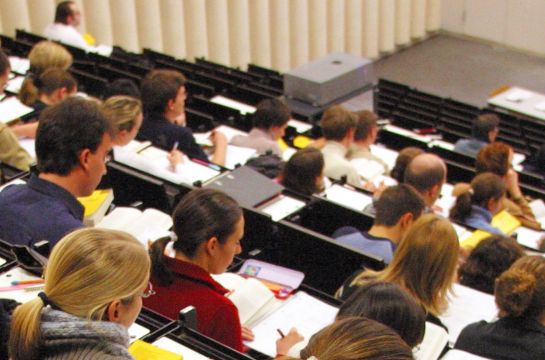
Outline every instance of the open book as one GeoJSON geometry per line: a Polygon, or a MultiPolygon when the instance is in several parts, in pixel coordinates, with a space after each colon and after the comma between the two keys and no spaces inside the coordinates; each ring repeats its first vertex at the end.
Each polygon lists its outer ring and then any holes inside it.
{"type": "Polygon", "coordinates": [[[425,335],[422,343],[413,350],[414,358],[417,360],[434,360],[438,359],[442,352],[448,341],[448,334],[445,329],[439,326],[429,322],[426,322],[425,331],[425,335]]]}
{"type": "Polygon", "coordinates": [[[21,103],[17,98],[13,96],[6,99],[0,103],[0,122],[8,123],[30,113],[34,111],[34,109],[21,103]]]}
{"type": "Polygon", "coordinates": [[[148,241],[153,241],[161,237],[170,235],[169,231],[173,224],[171,217],[167,214],[153,208],[149,208],[144,211],[135,208],[125,207],[116,207],[113,211],[103,218],[95,227],[110,229],[125,231],[131,234],[146,246],[148,241]]]}
{"type": "Polygon", "coordinates": [[[329,200],[333,202],[347,207],[359,211],[363,211],[364,208],[373,202],[372,197],[342,185],[335,184],[325,190],[325,197],[329,200]]]}

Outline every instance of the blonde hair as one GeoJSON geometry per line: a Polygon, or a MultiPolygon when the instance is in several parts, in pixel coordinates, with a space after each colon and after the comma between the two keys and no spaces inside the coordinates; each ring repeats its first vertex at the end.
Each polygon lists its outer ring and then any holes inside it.
{"type": "Polygon", "coordinates": [[[390,282],[397,284],[409,291],[424,307],[427,311],[435,315],[439,315],[446,308],[448,291],[449,293],[455,274],[458,256],[459,244],[456,232],[449,220],[433,214],[425,214],[415,221],[400,243],[389,266],[379,272],[365,271],[357,277],[352,284],[362,285],[368,282],[370,278],[374,280],[390,282]]]}
{"type": "Polygon", "coordinates": [[[495,297],[496,303],[500,311],[500,316],[521,317],[539,319],[545,310],[545,259],[541,256],[524,256],[514,262],[510,268],[499,277],[497,279],[495,285],[495,297]]]}
{"type": "MultiPolygon", "coordinates": [[[[300,359],[307,359],[314,357],[319,360],[398,360],[413,359],[412,350],[400,337],[396,332],[385,325],[373,320],[363,317],[350,317],[340,320],[338,320],[323,329],[311,337],[306,347],[300,353],[300,359]]],[[[294,359],[292,358],[284,357],[283,359],[294,359]]]]}
{"type": "Polygon", "coordinates": [[[142,112],[142,105],[141,101],[133,97],[119,95],[121,96],[114,96],[107,99],[102,106],[102,110],[110,123],[116,134],[123,130],[131,131],[135,125],[137,116],[142,112]]]}
{"type": "Polygon", "coordinates": [[[31,75],[24,80],[19,95],[19,100],[26,105],[31,105],[38,99],[38,90],[34,84],[33,78],[38,78],[46,70],[52,68],[58,68],[63,70],[67,70],[72,65],[73,57],[63,46],[51,41],[42,41],[34,45],[29,54],[28,57],[30,64],[30,71],[31,75]]]}
{"type": "MultiPolygon", "coordinates": [[[[133,237],[126,232],[93,228],[85,228],[70,233],[57,243],[52,252],[45,271],[45,292],[49,300],[65,312],[89,320],[104,320],[108,305],[113,301],[119,299],[130,304],[149,280],[150,260],[145,248],[133,237]]],[[[14,312],[11,325],[9,345],[11,359],[31,359],[37,356],[40,333],[40,318],[44,303],[39,297],[20,305],[14,312]]]]}

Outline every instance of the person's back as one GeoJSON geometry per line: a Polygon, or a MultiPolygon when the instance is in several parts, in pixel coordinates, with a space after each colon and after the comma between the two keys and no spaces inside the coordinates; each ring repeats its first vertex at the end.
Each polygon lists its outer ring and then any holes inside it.
{"type": "Polygon", "coordinates": [[[459,139],[455,144],[454,150],[472,157],[476,157],[480,150],[489,143],[494,142],[499,131],[499,118],[493,114],[484,114],[474,118],[472,126],[472,137],[468,139],[459,139]]]}
{"type": "Polygon", "coordinates": [[[0,220],[0,238],[14,244],[31,245],[40,240],[49,240],[51,248],[63,236],[72,230],[83,226],[83,207],[75,197],[90,195],[99,183],[102,176],[106,171],[105,160],[111,147],[108,123],[96,103],[79,98],[70,98],[45,110],[41,118],[36,141],[36,147],[39,175],[32,175],[26,185],[12,185],[5,188],[0,194],[0,206],[2,213],[0,220]]]}

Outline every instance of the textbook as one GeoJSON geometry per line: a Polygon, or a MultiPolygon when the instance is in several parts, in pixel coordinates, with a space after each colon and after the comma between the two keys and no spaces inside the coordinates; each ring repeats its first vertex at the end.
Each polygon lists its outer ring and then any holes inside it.
{"type": "Polygon", "coordinates": [[[137,360],[182,360],[183,356],[167,350],[158,347],[141,340],[137,340],[131,344],[128,349],[129,353],[137,360]]]}
{"type": "Polygon", "coordinates": [[[117,207],[95,225],[98,228],[102,228],[125,231],[132,235],[147,247],[148,241],[153,241],[159,238],[170,235],[170,229],[173,224],[171,216],[158,210],[151,208],[142,211],[138,209],[129,207],[117,207]]]}
{"type": "Polygon", "coordinates": [[[439,326],[429,322],[425,322],[425,334],[422,343],[413,349],[413,353],[415,360],[434,360],[438,359],[447,344],[448,340],[448,334],[445,329],[439,326]]]}
{"type": "Polygon", "coordinates": [[[86,197],[77,197],[78,201],[83,205],[85,209],[84,214],[84,225],[92,227],[96,225],[103,218],[114,199],[113,189],[99,189],[101,190],[96,190],[90,195],[86,197]]]}

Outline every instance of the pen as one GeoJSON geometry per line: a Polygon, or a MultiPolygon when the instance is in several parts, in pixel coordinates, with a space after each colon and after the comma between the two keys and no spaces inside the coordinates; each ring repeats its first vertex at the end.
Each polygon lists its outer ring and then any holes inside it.
{"type": "Polygon", "coordinates": [[[33,279],[29,280],[12,281],[11,284],[12,285],[22,285],[39,284],[43,284],[45,280],[41,279],[33,279]]]}
{"type": "Polygon", "coordinates": [[[221,171],[221,167],[217,165],[210,163],[207,162],[196,158],[193,158],[192,161],[199,164],[210,168],[217,171],[221,171]]]}
{"type": "Polygon", "coordinates": [[[176,143],[175,141],[171,151],[173,151],[177,149],[179,144],[179,143],[177,140],[176,143]]]}
{"type": "Polygon", "coordinates": [[[282,338],[286,337],[285,336],[283,332],[279,329],[277,329],[277,331],[281,337],[282,338]]]}

